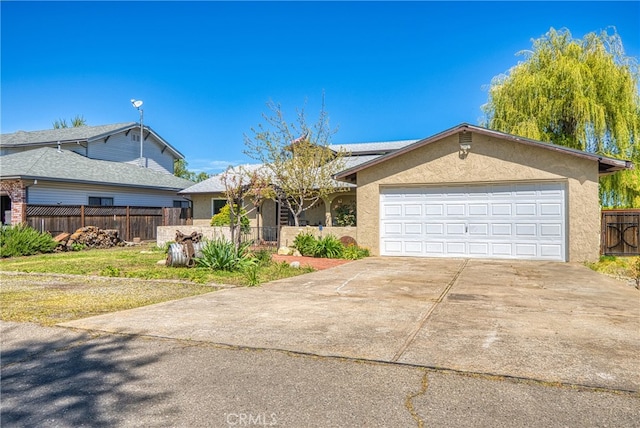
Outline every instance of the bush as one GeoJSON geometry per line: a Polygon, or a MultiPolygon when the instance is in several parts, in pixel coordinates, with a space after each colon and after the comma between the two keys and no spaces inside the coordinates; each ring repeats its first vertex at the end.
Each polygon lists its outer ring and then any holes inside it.
{"type": "Polygon", "coordinates": [[[631,275],[632,279],[634,279],[636,283],[636,288],[640,290],[640,256],[636,257],[634,257],[629,260],[629,271],[631,275]]]}
{"type": "MultiPolygon", "coordinates": [[[[221,208],[219,212],[213,216],[210,222],[211,226],[231,226],[231,211],[228,204],[221,208]]],[[[250,222],[246,214],[246,210],[242,208],[240,209],[241,225],[241,229],[244,234],[250,232],[250,222]]],[[[234,204],[234,211],[238,212],[238,206],[234,204]]]]}
{"type": "Polygon", "coordinates": [[[357,218],[356,207],[354,203],[348,204],[340,204],[335,207],[336,214],[335,216],[336,224],[339,226],[355,226],[357,218]]]}
{"type": "Polygon", "coordinates": [[[205,267],[213,270],[236,271],[241,271],[255,264],[256,260],[249,254],[248,250],[250,242],[241,243],[237,248],[234,243],[223,238],[211,240],[206,242],[202,249],[202,257],[195,258],[196,265],[200,267],[205,267]]]}
{"type": "Polygon", "coordinates": [[[370,254],[368,249],[359,247],[356,245],[350,245],[346,247],[343,252],[342,258],[351,260],[355,260],[360,259],[365,257],[369,257],[370,254]]]}
{"type": "Polygon", "coordinates": [[[315,256],[315,248],[317,243],[317,239],[309,232],[305,232],[297,235],[294,240],[293,247],[297,249],[303,256],[315,256]]]}
{"type": "Polygon", "coordinates": [[[272,260],[272,252],[266,249],[261,249],[254,252],[253,255],[257,262],[259,266],[265,266],[269,264],[272,260]]]}
{"type": "Polygon", "coordinates": [[[32,255],[39,253],[46,253],[51,252],[56,248],[57,244],[53,239],[49,233],[41,233],[34,229],[26,225],[16,225],[18,226],[4,227],[0,228],[0,257],[10,257],[32,255]]]}
{"type": "Polygon", "coordinates": [[[341,258],[345,247],[339,239],[332,235],[328,235],[316,241],[313,247],[313,256],[323,258],[341,258]]]}

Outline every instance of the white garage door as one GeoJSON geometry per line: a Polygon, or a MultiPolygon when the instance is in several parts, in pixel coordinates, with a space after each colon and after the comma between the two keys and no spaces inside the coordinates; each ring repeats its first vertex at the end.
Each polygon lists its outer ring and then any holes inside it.
{"type": "Polygon", "coordinates": [[[381,190],[380,201],[380,255],[397,256],[496,258],[566,261],[565,231],[566,227],[565,200],[565,189],[563,183],[524,183],[520,184],[471,185],[431,188],[389,188],[381,190]]]}

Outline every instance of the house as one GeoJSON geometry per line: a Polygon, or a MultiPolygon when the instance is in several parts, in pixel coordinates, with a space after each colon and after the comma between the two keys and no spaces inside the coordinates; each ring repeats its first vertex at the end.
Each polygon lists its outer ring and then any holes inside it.
{"type": "MultiPolygon", "coordinates": [[[[217,174],[178,193],[190,198],[193,204],[193,225],[208,225],[212,217],[226,204],[225,187],[221,178],[222,174],[217,174]]],[[[341,190],[331,194],[302,213],[300,220],[300,224],[314,226],[325,225],[337,225],[337,212],[341,206],[355,205],[356,201],[355,185],[350,183],[336,182],[336,187],[341,190]]],[[[351,168],[415,142],[415,140],[339,145],[328,146],[335,152],[344,151],[349,154],[345,159],[345,168],[351,168]]],[[[291,214],[285,206],[273,200],[267,200],[256,210],[249,212],[248,216],[253,227],[274,227],[293,225],[293,219],[291,214]]],[[[251,171],[261,168],[259,164],[240,166],[245,170],[251,171]]]]}
{"type": "MultiPolygon", "coordinates": [[[[571,261],[596,260],[599,255],[600,233],[600,210],[598,192],[599,176],[634,167],[628,162],[512,135],[464,123],[424,139],[392,142],[353,144],[333,147],[346,149],[349,154],[346,168],[334,177],[351,186],[347,193],[336,193],[306,212],[308,224],[332,224],[337,204],[356,200],[357,208],[357,243],[370,249],[373,255],[394,256],[484,258],[571,261]]],[[[194,218],[208,221],[217,208],[225,203],[219,178],[212,178],[179,192],[193,198],[194,218]]],[[[256,215],[256,222],[263,226],[286,225],[286,219],[279,218],[277,203],[271,202],[256,215]]]]}
{"type": "Polygon", "coordinates": [[[515,136],[468,124],[462,124],[340,172],[335,178],[357,185],[358,244],[369,248],[373,254],[387,256],[494,258],[569,261],[597,260],[599,254],[600,232],[600,210],[598,192],[598,177],[632,167],[629,162],[515,136]]]}
{"type": "Polygon", "coordinates": [[[190,186],[192,182],[173,175],[174,161],[185,157],[149,127],[144,126],[144,135],[141,139],[139,123],[130,122],[99,126],[88,126],[27,132],[21,131],[0,136],[0,188],[2,224],[16,224],[24,222],[26,217],[25,204],[62,205],[109,205],[155,207],[179,207],[188,206],[188,201],[177,195],[178,191],[190,186]]]}

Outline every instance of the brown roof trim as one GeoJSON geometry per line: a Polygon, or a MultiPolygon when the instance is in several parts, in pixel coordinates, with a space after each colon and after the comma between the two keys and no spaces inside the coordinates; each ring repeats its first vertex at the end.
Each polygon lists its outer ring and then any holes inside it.
{"type": "Polygon", "coordinates": [[[602,175],[610,174],[621,170],[633,168],[633,163],[629,161],[611,158],[578,150],[513,135],[465,123],[463,123],[432,136],[421,140],[397,150],[336,174],[335,179],[351,182],[355,182],[355,174],[360,171],[379,164],[393,158],[461,132],[473,132],[489,136],[555,151],[599,162],[599,173],[602,175]]]}

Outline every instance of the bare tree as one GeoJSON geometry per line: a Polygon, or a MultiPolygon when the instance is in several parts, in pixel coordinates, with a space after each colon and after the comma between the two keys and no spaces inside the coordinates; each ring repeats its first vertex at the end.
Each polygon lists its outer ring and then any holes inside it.
{"type": "Polygon", "coordinates": [[[242,233],[242,216],[247,215],[260,207],[265,199],[272,199],[275,197],[273,189],[265,175],[258,170],[250,170],[249,168],[241,166],[235,167],[230,166],[221,176],[221,181],[225,188],[225,194],[230,211],[230,217],[231,239],[238,247],[241,242],[242,233]]]}
{"type": "Polygon", "coordinates": [[[262,115],[265,123],[251,129],[252,136],[245,135],[246,155],[261,162],[264,166],[269,178],[278,191],[278,198],[289,210],[293,216],[296,226],[298,226],[300,215],[321,199],[333,193],[346,189],[332,178],[338,172],[344,168],[344,150],[334,151],[329,147],[331,139],[337,130],[330,127],[328,115],[325,110],[324,97],[317,122],[312,127],[307,124],[304,108],[298,110],[297,121],[291,123],[286,120],[280,105],[269,101],[267,105],[271,113],[262,115]]]}

